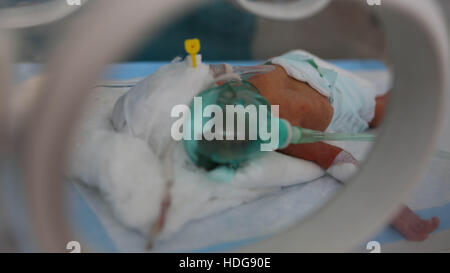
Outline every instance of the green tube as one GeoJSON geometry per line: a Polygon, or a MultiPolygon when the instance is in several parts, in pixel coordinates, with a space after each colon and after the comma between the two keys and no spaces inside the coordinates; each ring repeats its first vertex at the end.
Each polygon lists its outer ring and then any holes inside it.
{"type": "Polygon", "coordinates": [[[313,143],[327,141],[359,141],[368,142],[375,141],[376,136],[371,134],[352,134],[334,133],[330,133],[318,131],[303,128],[296,126],[292,126],[292,137],[290,141],[293,144],[300,144],[313,143]]]}

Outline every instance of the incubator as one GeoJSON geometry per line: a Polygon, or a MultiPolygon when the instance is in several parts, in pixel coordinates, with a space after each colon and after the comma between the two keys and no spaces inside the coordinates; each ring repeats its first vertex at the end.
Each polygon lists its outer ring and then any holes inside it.
{"type": "MultiPolygon", "coordinates": [[[[36,99],[29,103],[16,124],[9,124],[9,110],[0,112],[1,127],[9,129],[0,134],[1,148],[9,154],[2,161],[1,177],[13,183],[5,184],[9,191],[16,180],[20,198],[0,198],[7,203],[12,199],[23,206],[11,206],[25,212],[23,219],[15,214],[11,215],[1,207],[1,217],[30,228],[14,228],[23,235],[15,247],[32,244],[31,250],[58,251],[67,252],[68,242],[79,242],[88,249],[96,250],[95,240],[85,239],[94,228],[92,223],[68,221],[66,185],[62,176],[72,148],[80,158],[74,168],[86,170],[78,178],[86,183],[83,195],[98,214],[105,213],[100,220],[115,236],[117,244],[126,247],[136,244],[146,251],[142,237],[136,237],[135,231],[163,231],[164,248],[155,241],[156,249],[176,251],[179,246],[216,251],[222,248],[207,248],[212,231],[245,241],[228,250],[247,251],[347,251],[364,242],[384,225],[397,209],[399,204],[408,198],[431,160],[442,123],[447,96],[449,68],[447,26],[436,1],[391,0],[374,7],[358,0],[346,1],[364,9],[370,8],[376,22],[385,28],[389,65],[395,76],[388,114],[376,138],[373,133],[349,134],[317,131],[296,126],[272,113],[270,103],[249,80],[252,76],[273,72],[273,66],[241,63],[232,66],[213,64],[209,66],[214,83],[212,87],[194,95],[202,99],[205,106],[255,106],[257,117],[262,116],[266,123],[247,123],[240,132],[214,131],[205,117],[189,119],[192,136],[206,133],[196,131],[195,122],[207,133],[227,139],[230,135],[237,138],[229,141],[183,140],[183,145],[161,150],[165,155],[154,153],[145,140],[131,137],[132,132],[124,131],[111,137],[111,110],[117,100],[155,69],[137,65],[133,67],[146,73],[128,73],[125,81],[98,84],[106,67],[123,68],[115,64],[132,51],[134,45],[146,37],[165,38],[158,31],[176,18],[201,6],[207,1],[168,0],[162,1],[135,0],[135,6],[120,0],[81,1],[81,6],[66,5],[66,1],[44,1],[33,9],[33,5],[0,10],[0,27],[5,29],[0,44],[0,65],[1,100],[11,96],[13,79],[4,71],[13,70],[13,61],[3,56],[15,56],[14,47],[5,44],[6,38],[20,42],[20,34],[29,27],[49,23],[71,14],[70,19],[46,57],[39,78],[31,83],[36,99]],[[307,204],[296,198],[301,190],[291,181],[308,172],[308,182],[324,175],[324,171],[308,163],[289,160],[278,153],[261,151],[261,146],[272,142],[258,133],[264,126],[268,134],[275,130],[276,145],[271,146],[271,151],[295,144],[336,141],[366,143],[373,143],[374,148],[354,178],[312,214],[296,214],[291,221],[281,221],[276,212],[270,216],[260,214],[261,207],[283,209],[307,204]],[[102,90],[94,95],[97,117],[82,124],[90,130],[94,123],[101,129],[92,136],[97,140],[81,148],[71,143],[85,103],[92,94],[92,87],[102,90]],[[208,183],[205,173],[223,166],[238,168],[246,165],[231,183],[208,183]],[[98,185],[110,187],[107,198],[121,201],[107,209],[89,185],[101,171],[105,175],[98,185]],[[203,219],[218,207],[221,196],[228,205],[239,198],[242,211],[226,210],[221,218],[203,219]],[[271,193],[278,178],[287,182],[280,187],[288,193],[270,203],[249,203],[271,193]],[[258,240],[231,232],[230,222],[238,229],[246,225],[262,233],[258,240]],[[245,214],[262,221],[285,224],[283,231],[270,229],[272,224],[247,224],[245,214]],[[173,236],[175,230],[190,220],[186,216],[197,212],[194,223],[187,224],[179,237],[173,236]],[[118,225],[108,213],[112,209],[125,220],[127,229],[118,225]],[[137,198],[158,207],[149,213],[136,203],[137,198]],[[238,135],[250,136],[251,124],[256,128],[255,140],[238,140],[238,135]],[[170,205],[177,208],[176,213],[166,218],[170,205]],[[155,183],[147,186],[143,173],[155,183]],[[187,206],[182,202],[190,198],[195,206],[187,206]],[[163,222],[168,222],[171,230],[162,230],[163,222]],[[178,184],[173,180],[180,176],[187,179],[178,184]],[[125,167],[134,167],[136,171],[130,175],[125,167]],[[265,186],[262,190],[254,182],[258,180],[265,186]],[[267,107],[268,112],[259,112],[259,106],[267,107]],[[122,186],[124,190],[118,193],[112,190],[122,186]],[[132,200],[130,192],[139,196],[132,200]],[[174,171],[166,166],[180,168],[174,171]],[[147,187],[132,189],[135,185],[147,187]]],[[[257,22],[268,25],[280,20],[298,24],[318,16],[338,1],[321,0],[273,1],[233,0],[242,13],[270,19],[257,22]]],[[[195,69],[211,57],[198,57],[200,44],[192,39],[185,44],[189,62],[195,69]]],[[[282,53],[270,48],[271,38],[284,33],[267,31],[263,42],[252,46],[269,49],[265,57],[277,56],[282,53]]],[[[302,198],[324,194],[334,188],[318,193],[305,186],[302,198]]],[[[194,104],[191,94],[183,93],[182,98],[188,97],[192,113],[194,104]]],[[[299,37],[287,34],[273,44],[299,37]]],[[[160,108],[172,101],[157,100],[153,103],[160,108]]],[[[150,132],[158,136],[168,133],[164,128],[150,132]]],[[[212,39],[204,43],[202,50],[211,50],[212,39]]],[[[184,38],[174,43],[179,49],[184,38]]],[[[230,18],[229,25],[239,24],[230,18]]],[[[246,34],[235,39],[241,42],[246,34]]],[[[34,66],[25,66],[28,73],[34,66]]],[[[223,24],[216,29],[227,29],[223,24]]],[[[332,50],[342,49],[337,44],[332,50]]],[[[332,34],[334,25],[328,25],[332,34]]]]}

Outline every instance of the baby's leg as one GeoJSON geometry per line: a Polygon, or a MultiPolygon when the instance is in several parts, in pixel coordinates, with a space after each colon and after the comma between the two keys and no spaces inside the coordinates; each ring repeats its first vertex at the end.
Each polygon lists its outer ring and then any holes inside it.
{"type": "MultiPolygon", "coordinates": [[[[439,220],[436,216],[428,220],[421,219],[420,216],[415,213],[409,208],[404,205],[402,205],[401,211],[390,224],[407,239],[411,241],[422,241],[426,239],[430,233],[437,229],[439,225],[439,220]]],[[[336,156],[342,152],[343,150],[335,146],[324,143],[316,143],[312,144],[302,144],[292,145],[280,152],[306,160],[314,162],[323,168],[328,169],[334,163],[336,156]]]]}
{"type": "MultiPolygon", "coordinates": [[[[423,220],[415,213],[409,208],[403,205],[400,212],[392,222],[392,226],[398,231],[407,239],[411,241],[422,241],[427,238],[429,233],[433,232],[439,225],[439,218],[435,217],[428,220],[423,220]]],[[[370,125],[371,128],[377,127],[381,124],[384,117],[389,97],[389,92],[385,95],[376,98],[376,103],[375,116],[370,125]]]]}
{"type": "Polygon", "coordinates": [[[371,128],[373,128],[377,127],[382,123],[385,113],[388,102],[389,97],[389,93],[385,94],[385,95],[377,97],[376,99],[375,116],[373,120],[369,124],[371,128]]]}

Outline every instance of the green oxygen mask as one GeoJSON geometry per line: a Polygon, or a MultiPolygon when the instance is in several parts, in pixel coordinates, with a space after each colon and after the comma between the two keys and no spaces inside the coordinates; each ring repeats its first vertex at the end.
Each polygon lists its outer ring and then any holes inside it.
{"type": "Polygon", "coordinates": [[[202,92],[196,96],[190,105],[191,117],[187,119],[186,125],[191,134],[190,139],[184,138],[184,147],[189,157],[199,166],[209,170],[222,166],[237,168],[241,163],[263,155],[268,149],[261,149],[265,145],[272,145],[271,151],[284,148],[291,144],[312,143],[326,141],[373,141],[376,136],[367,134],[345,134],[329,133],[307,129],[291,125],[288,121],[274,117],[271,111],[271,106],[254,85],[246,81],[232,81],[223,85],[213,87],[202,92]],[[269,140],[266,135],[272,136],[269,140]],[[245,111],[235,111],[239,109],[245,111]]]}

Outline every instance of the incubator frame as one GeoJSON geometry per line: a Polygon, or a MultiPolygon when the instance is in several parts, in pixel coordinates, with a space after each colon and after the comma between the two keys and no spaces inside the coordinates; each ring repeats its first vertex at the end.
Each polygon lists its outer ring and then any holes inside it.
{"type": "Polygon", "coordinates": [[[52,0],[50,1],[39,4],[27,6],[13,7],[0,9],[0,28],[6,28],[10,29],[17,28],[22,28],[50,23],[66,16],[75,11],[89,0],[81,0],[80,5],[73,5],[69,4],[69,0],[52,0]]]}
{"type": "Polygon", "coordinates": [[[330,0],[301,0],[292,2],[284,3],[257,2],[253,2],[248,0],[233,0],[237,5],[246,10],[253,13],[265,18],[277,20],[296,20],[305,18],[314,15],[319,12],[325,7],[329,4],[330,0]]]}
{"type": "MultiPolygon", "coordinates": [[[[264,241],[239,250],[256,252],[327,251],[345,251],[351,249],[383,226],[385,220],[395,212],[398,205],[407,198],[417,183],[431,158],[442,120],[448,85],[449,66],[448,61],[448,44],[446,26],[434,1],[418,1],[412,5],[410,0],[390,0],[377,7],[377,13],[385,24],[389,43],[389,51],[396,78],[392,100],[388,115],[383,125],[383,131],[378,140],[373,151],[357,176],[323,208],[297,225],[264,241]],[[408,51],[402,47],[408,44],[408,51]]],[[[169,0],[161,1],[133,0],[133,4],[120,0],[92,0],[92,7],[79,17],[70,28],[64,42],[58,47],[48,66],[45,82],[42,87],[42,96],[32,113],[26,136],[25,178],[29,195],[34,227],[45,251],[63,251],[67,242],[74,240],[64,217],[63,183],[57,170],[63,170],[69,139],[92,84],[102,72],[102,68],[127,52],[143,32],[152,34],[167,20],[205,1],[197,0],[169,0]],[[116,20],[119,16],[128,20],[116,20]]]]}

